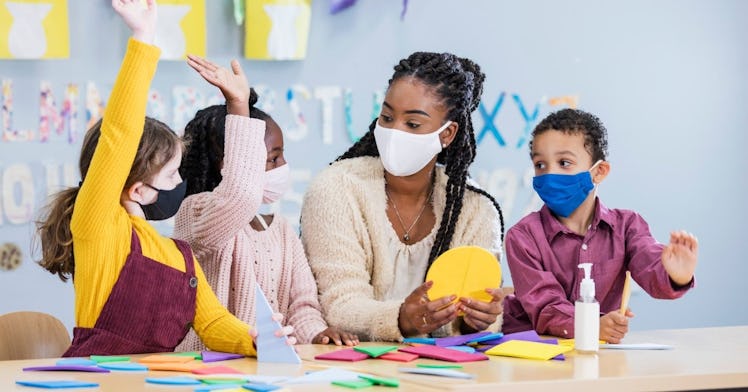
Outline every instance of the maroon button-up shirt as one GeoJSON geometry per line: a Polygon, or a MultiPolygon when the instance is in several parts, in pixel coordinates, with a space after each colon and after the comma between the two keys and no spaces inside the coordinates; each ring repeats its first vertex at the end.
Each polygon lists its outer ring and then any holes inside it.
{"type": "Polygon", "coordinates": [[[507,232],[505,244],[507,261],[515,290],[515,296],[508,296],[505,301],[503,332],[508,333],[534,328],[538,333],[570,338],[574,336],[574,303],[579,296],[579,286],[585,272],[577,266],[581,263],[592,263],[592,277],[595,283],[596,297],[600,304],[601,315],[620,308],[626,269],[630,271],[634,280],[652,297],[663,299],[679,298],[694,285],[694,281],[683,287],[675,287],[661,263],[661,254],[664,246],[653,238],[644,219],[633,211],[607,208],[596,198],[595,212],[590,228],[584,236],[574,233],[557,220],[546,206],[522,219],[507,232]]]}

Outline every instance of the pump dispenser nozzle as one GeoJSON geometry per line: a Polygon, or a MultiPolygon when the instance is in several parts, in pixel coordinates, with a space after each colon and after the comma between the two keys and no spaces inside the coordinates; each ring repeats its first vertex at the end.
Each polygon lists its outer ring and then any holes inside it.
{"type": "Polygon", "coordinates": [[[591,273],[592,263],[582,263],[577,266],[584,270],[584,277],[580,285],[580,298],[585,302],[591,302],[595,300],[595,286],[594,282],[591,277],[591,273]]]}

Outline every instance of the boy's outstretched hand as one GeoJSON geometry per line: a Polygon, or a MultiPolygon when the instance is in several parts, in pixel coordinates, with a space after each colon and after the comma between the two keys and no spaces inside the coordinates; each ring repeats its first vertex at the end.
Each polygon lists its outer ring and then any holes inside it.
{"type": "Polygon", "coordinates": [[[226,101],[227,111],[230,114],[249,116],[249,106],[250,88],[249,83],[238,61],[232,60],[230,70],[215,64],[208,60],[198,56],[192,55],[188,55],[187,61],[189,66],[199,73],[206,81],[220,89],[226,101]]]}
{"type": "Polygon", "coordinates": [[[112,6],[117,13],[121,16],[126,25],[130,28],[133,33],[133,38],[144,43],[153,44],[155,40],[157,17],[157,8],[155,0],[146,0],[145,7],[140,0],[112,0],[112,6]]]}
{"type": "Polygon", "coordinates": [[[688,284],[692,280],[697,262],[698,246],[698,240],[693,234],[683,231],[671,232],[670,243],[662,250],[662,263],[670,278],[676,285],[683,286],[688,284]]]}

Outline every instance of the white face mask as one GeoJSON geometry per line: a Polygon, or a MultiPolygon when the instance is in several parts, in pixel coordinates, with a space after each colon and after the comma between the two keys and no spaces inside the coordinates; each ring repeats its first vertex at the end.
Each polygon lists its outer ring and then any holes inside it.
{"type": "Polygon", "coordinates": [[[290,169],[288,163],[265,172],[265,181],[262,204],[271,204],[279,200],[282,196],[290,187],[290,169]]]}
{"type": "Polygon", "coordinates": [[[382,163],[386,171],[395,176],[409,176],[419,171],[442,150],[439,134],[452,122],[448,121],[436,131],[426,134],[415,134],[392,128],[381,127],[377,121],[374,131],[375,139],[382,163]]]}

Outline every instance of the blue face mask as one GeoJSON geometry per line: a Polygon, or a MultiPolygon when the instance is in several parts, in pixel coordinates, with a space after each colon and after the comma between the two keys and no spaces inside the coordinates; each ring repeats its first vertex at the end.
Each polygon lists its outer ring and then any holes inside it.
{"type": "Polygon", "coordinates": [[[591,190],[595,188],[592,181],[591,172],[601,161],[597,161],[589,170],[573,175],[561,174],[546,174],[533,177],[533,187],[539,196],[554,214],[564,217],[567,217],[576,210],[586,198],[591,190]]]}

